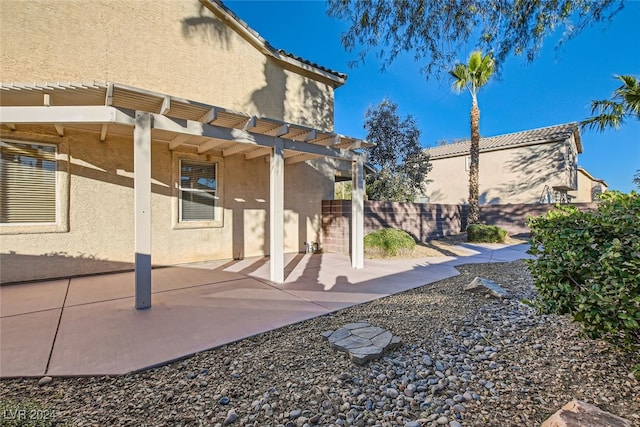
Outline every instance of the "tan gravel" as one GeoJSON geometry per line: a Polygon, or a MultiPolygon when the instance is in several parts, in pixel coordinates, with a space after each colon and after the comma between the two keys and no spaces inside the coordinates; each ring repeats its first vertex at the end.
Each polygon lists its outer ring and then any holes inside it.
{"type": "Polygon", "coordinates": [[[60,425],[192,426],[229,424],[235,426],[378,425],[383,426],[410,425],[489,426],[536,426],[572,398],[584,400],[640,425],[640,383],[629,374],[633,361],[603,342],[582,338],[577,327],[566,317],[538,315],[517,300],[533,296],[531,277],[524,262],[467,265],[459,267],[460,276],[246,339],[153,370],[117,377],[55,378],[49,385],[37,386],[38,379],[0,380],[0,395],[3,402],[37,401],[54,414],[60,425]],[[403,338],[403,346],[381,359],[361,367],[350,362],[345,354],[334,352],[320,334],[360,319],[392,331],[403,338]],[[512,292],[513,298],[504,301],[489,299],[462,291],[462,287],[478,275],[496,281],[512,292]],[[476,395],[455,408],[444,399],[465,391],[476,395]],[[424,384],[431,377],[450,388],[435,392],[427,386],[413,392],[416,384],[424,384]],[[424,364],[425,355],[445,365],[446,374],[424,364]],[[469,364],[466,373],[461,367],[469,364]]]}

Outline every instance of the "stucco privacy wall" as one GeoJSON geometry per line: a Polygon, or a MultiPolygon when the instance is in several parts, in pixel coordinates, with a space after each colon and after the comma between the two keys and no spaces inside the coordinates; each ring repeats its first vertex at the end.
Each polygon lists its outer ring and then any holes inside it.
{"type": "Polygon", "coordinates": [[[603,181],[595,179],[583,169],[579,167],[577,176],[578,182],[578,189],[569,193],[573,198],[572,201],[577,203],[594,201],[597,195],[607,190],[607,186],[603,181]]]}
{"type": "MultiPolygon", "coordinates": [[[[421,241],[444,236],[458,234],[463,230],[466,222],[466,206],[459,205],[431,204],[365,201],[364,212],[365,217],[364,222],[365,234],[384,228],[395,228],[404,230],[411,234],[417,240],[421,241]]],[[[322,213],[323,251],[348,254],[350,245],[351,200],[322,200],[322,213]]]]}
{"type": "Polygon", "coordinates": [[[112,81],[240,111],[253,115],[273,118],[329,131],[333,130],[333,83],[303,70],[285,69],[282,64],[266,56],[223,22],[197,0],[156,0],[40,1],[0,0],[0,74],[4,82],[112,81]]]}
{"type": "MultiPolygon", "coordinates": [[[[269,163],[263,158],[247,160],[240,156],[233,156],[223,159],[181,151],[169,151],[166,143],[152,143],[152,263],[161,265],[269,254],[269,163]],[[219,184],[221,204],[224,208],[222,227],[182,228],[177,222],[177,199],[171,195],[177,185],[176,161],[179,157],[219,162],[219,184]]],[[[100,143],[98,135],[68,130],[59,147],[68,152],[70,164],[62,161],[58,169],[71,172],[67,177],[69,185],[69,231],[32,234],[1,234],[0,279],[2,283],[121,270],[133,267],[134,257],[134,240],[133,151],[130,138],[111,137],[100,143]]],[[[315,168],[301,163],[285,167],[285,252],[298,252],[306,241],[319,241],[321,237],[321,200],[333,194],[332,176],[322,169],[327,162],[319,162],[315,168]]],[[[41,131],[27,135],[31,141],[49,142],[58,136],[44,137],[41,131]]],[[[4,132],[2,136],[23,134],[4,132]]]]}
{"type": "MultiPolygon", "coordinates": [[[[459,205],[386,202],[385,202],[365,201],[365,235],[374,231],[385,228],[396,228],[406,231],[419,241],[425,241],[450,235],[460,234],[466,227],[467,205],[459,205]]],[[[530,229],[526,225],[527,217],[543,215],[555,207],[551,204],[510,204],[506,205],[480,205],[480,219],[482,223],[499,226],[507,230],[510,235],[529,233],[530,229]]],[[[322,219],[324,252],[349,254],[349,238],[351,202],[347,200],[324,200],[322,204],[323,212],[322,219]]],[[[573,204],[581,210],[594,209],[597,205],[593,203],[573,204]]]]}
{"type": "MultiPolygon", "coordinates": [[[[546,185],[551,188],[555,186],[577,188],[577,176],[575,161],[572,165],[565,159],[567,148],[572,147],[573,153],[577,151],[572,137],[570,140],[553,143],[525,146],[480,153],[479,187],[480,191],[479,200],[481,204],[528,203],[538,203],[546,185]]],[[[465,203],[468,197],[468,172],[466,168],[466,155],[431,160],[432,168],[428,178],[433,181],[428,184],[426,194],[430,203],[449,204],[465,203]]]]}

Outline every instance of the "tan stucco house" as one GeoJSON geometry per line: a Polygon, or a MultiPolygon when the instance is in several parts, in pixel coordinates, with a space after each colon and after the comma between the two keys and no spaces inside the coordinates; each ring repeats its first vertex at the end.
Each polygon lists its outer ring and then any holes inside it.
{"type": "Polygon", "coordinates": [[[582,167],[578,167],[578,189],[575,191],[568,192],[572,202],[579,203],[588,203],[597,201],[597,196],[608,190],[608,184],[603,180],[592,176],[587,170],[582,167]]]}
{"type": "Polygon", "coordinates": [[[2,283],[121,270],[136,265],[136,305],[148,306],[151,266],[270,255],[272,281],[283,281],[283,253],[303,251],[306,242],[321,241],[321,200],[333,198],[334,177],[348,171],[354,180],[353,267],[362,268],[363,157],[358,149],[367,143],[334,133],[334,91],[345,83],[347,76],[272,47],[218,0],[100,0],[93,2],[0,0],[0,30],[1,216],[0,220],[1,278],[2,283]]]}
{"type": "MultiPolygon", "coordinates": [[[[593,184],[581,178],[582,174],[577,164],[577,157],[583,150],[578,124],[570,123],[491,137],[480,138],[480,204],[550,203],[574,201],[590,201],[582,192],[587,191],[592,195],[593,184]],[[583,190],[581,185],[587,186],[588,190],[583,190]]],[[[468,181],[470,141],[465,141],[427,149],[433,167],[429,175],[430,182],[424,195],[419,201],[432,203],[455,204],[466,203],[468,196],[468,181]]],[[[606,190],[606,185],[601,189],[606,190]]]]}

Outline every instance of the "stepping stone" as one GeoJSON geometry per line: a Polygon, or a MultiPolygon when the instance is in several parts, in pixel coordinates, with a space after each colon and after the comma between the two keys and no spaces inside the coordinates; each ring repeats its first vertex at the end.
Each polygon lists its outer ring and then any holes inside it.
{"type": "Polygon", "coordinates": [[[352,361],[358,364],[364,364],[369,361],[380,358],[385,351],[399,347],[402,342],[400,337],[394,336],[391,332],[379,327],[371,326],[368,322],[361,321],[348,324],[341,328],[334,331],[324,331],[321,335],[329,341],[330,346],[337,350],[348,353],[352,361]]]}
{"type": "Polygon", "coordinates": [[[509,294],[507,290],[502,287],[494,281],[487,279],[476,277],[473,281],[464,287],[464,290],[468,291],[481,293],[488,294],[497,298],[508,298],[509,294]]]}
{"type": "Polygon", "coordinates": [[[350,330],[352,334],[363,338],[368,339],[378,336],[383,333],[385,332],[385,330],[381,328],[377,327],[366,327],[357,329],[350,330]]]}

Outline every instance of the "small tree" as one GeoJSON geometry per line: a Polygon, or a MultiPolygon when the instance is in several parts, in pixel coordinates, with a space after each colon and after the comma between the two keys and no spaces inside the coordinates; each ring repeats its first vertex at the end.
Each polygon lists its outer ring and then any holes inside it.
{"type": "Polygon", "coordinates": [[[414,201],[415,197],[424,191],[427,182],[426,177],[431,168],[428,156],[422,148],[420,142],[420,132],[413,117],[409,115],[403,119],[397,114],[398,105],[388,99],[384,99],[376,108],[369,108],[366,113],[364,127],[367,131],[367,140],[377,145],[366,149],[369,155],[368,162],[376,167],[379,172],[367,175],[367,193],[370,200],[398,201],[414,201]]]}
{"type": "Polygon", "coordinates": [[[485,85],[494,73],[495,65],[491,54],[482,55],[482,51],[473,51],[470,56],[467,64],[458,63],[450,72],[453,82],[454,89],[459,92],[466,88],[469,92],[472,98],[472,104],[470,112],[470,129],[471,133],[469,185],[469,202],[468,224],[471,225],[479,222],[479,150],[480,134],[479,129],[480,111],[478,107],[477,96],[479,89],[485,85]]]}

